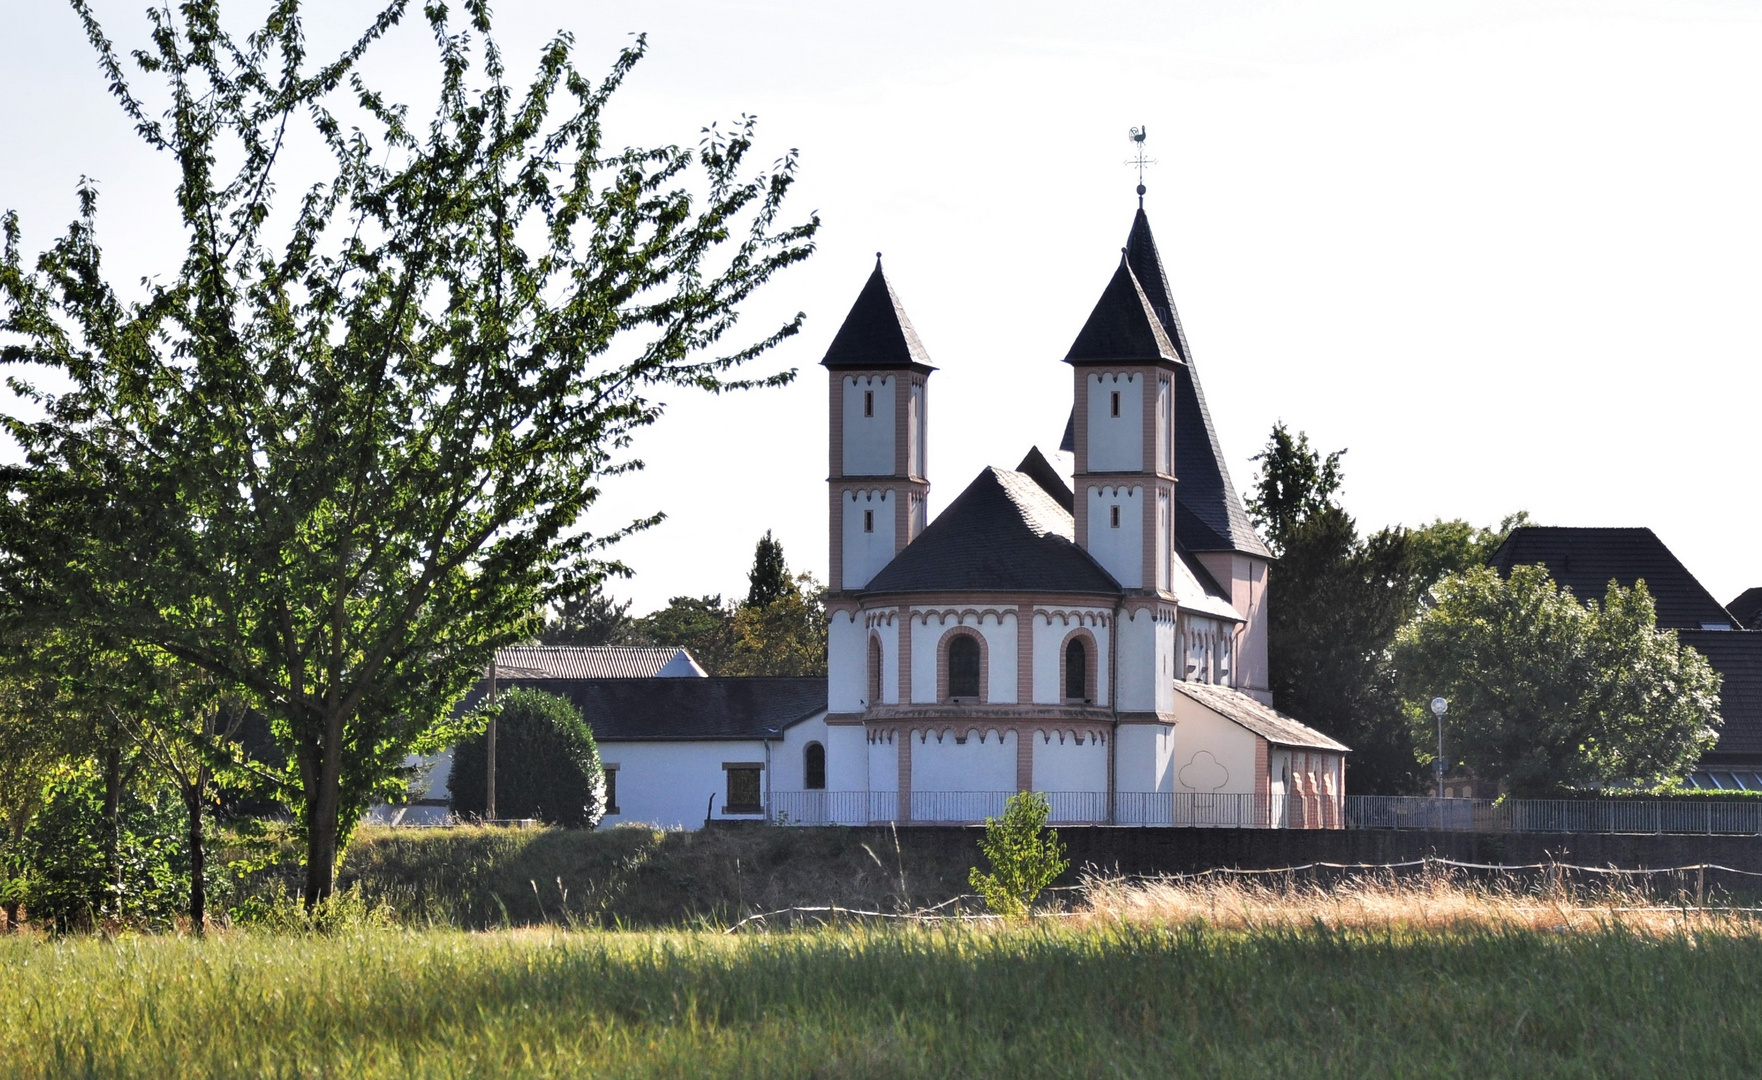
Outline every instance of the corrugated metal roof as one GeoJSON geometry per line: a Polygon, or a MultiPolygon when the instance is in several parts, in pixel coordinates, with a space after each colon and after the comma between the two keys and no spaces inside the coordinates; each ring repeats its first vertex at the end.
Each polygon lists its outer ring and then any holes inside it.
{"type": "Polygon", "coordinates": [[[496,656],[497,677],[502,680],[556,678],[702,678],[708,675],[683,647],[571,646],[516,646],[498,650],[496,656]]]}
{"type": "Polygon", "coordinates": [[[1175,682],[1175,689],[1205,707],[1278,745],[1349,753],[1348,747],[1233,688],[1193,682],[1175,682]]]}

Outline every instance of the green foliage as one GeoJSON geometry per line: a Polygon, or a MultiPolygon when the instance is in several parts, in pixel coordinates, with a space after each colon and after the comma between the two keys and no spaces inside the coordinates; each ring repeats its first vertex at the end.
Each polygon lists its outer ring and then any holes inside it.
{"type": "MultiPolygon", "coordinates": [[[[543,691],[517,688],[503,694],[492,708],[497,719],[497,812],[503,818],[532,818],[550,824],[574,828],[595,827],[605,812],[605,780],[597,747],[588,724],[570,701],[543,691]]],[[[462,740],[455,748],[447,785],[455,814],[483,816],[487,801],[487,738],[481,734],[462,740]]]]}
{"type": "Polygon", "coordinates": [[[601,582],[596,580],[558,601],[554,618],[548,620],[538,639],[541,645],[593,647],[630,644],[633,630],[632,621],[628,614],[631,601],[617,602],[605,593],[601,582]]]}
{"type": "Polygon", "coordinates": [[[772,531],[768,530],[756,545],[753,565],[749,573],[749,591],[743,607],[763,608],[781,599],[793,590],[793,583],[788,571],[781,543],[773,538],[772,531]]]}
{"type": "Polygon", "coordinates": [[[1400,631],[1394,657],[1417,743],[1426,744],[1436,721],[1425,705],[1432,696],[1446,696],[1445,747],[1450,762],[1463,764],[1478,777],[1502,781],[1518,796],[1551,794],[1562,789],[1622,786],[1656,787],[1686,773],[1717,737],[1720,679],[1703,656],[1678,643],[1675,631],[1658,631],[1653,602],[1643,583],[1627,590],[1612,581],[1602,602],[1583,603],[1551,580],[1543,566],[1519,566],[1506,579],[1488,567],[1448,576],[1432,590],[1432,606],[1400,631]]]}
{"type": "Polygon", "coordinates": [[[810,574],[801,574],[774,599],[764,605],[745,604],[733,615],[734,650],[724,674],[756,676],[814,676],[827,674],[828,625],[823,600],[823,590],[810,574]]]}
{"type": "Polygon", "coordinates": [[[1056,831],[1044,828],[1051,807],[1043,793],[1024,791],[1011,795],[1000,818],[987,818],[980,849],[992,869],[987,873],[974,866],[969,873],[969,881],[993,913],[1012,919],[1025,918],[1037,896],[1069,866],[1056,831]]]}
{"type": "Polygon", "coordinates": [[[329,894],[338,851],[363,808],[399,787],[405,756],[444,744],[443,721],[497,648],[532,636],[539,613],[599,574],[604,546],[657,519],[596,533],[581,527],[605,476],[638,467],[626,454],[634,434],[662,415],[657,390],[683,385],[713,391],[786,383],[793,373],[741,380],[734,371],[797,331],[801,317],[719,353],[744,301],[777,272],[809,255],[818,221],[779,221],[796,165],[792,152],[767,171],[749,170],[754,124],[705,129],[696,147],[608,148],[601,115],[647,45],[638,37],[598,81],[575,69],[569,33],[548,41],[525,88],[512,86],[484,4],[466,5],[466,27],[450,22],[447,4],[423,7],[440,77],[434,116],[424,124],[368,83],[361,57],[404,16],[403,0],[390,4],[346,51],[314,62],[297,2],[276,4],[246,40],[225,31],[216,0],[155,9],[149,47],[119,51],[83,3],[76,5],[111,90],[143,139],[176,167],[182,263],[146,279],[135,301],[112,289],[98,239],[96,187],[82,183],[80,219],[30,267],[9,213],[0,268],[0,363],[47,373],[42,387],[17,384],[26,406],[0,418],[23,459],[0,470],[0,629],[23,637],[53,626],[166,653],[261,706],[290,759],[283,778],[308,841],[306,901],[329,894]],[[328,178],[308,186],[281,159],[288,145],[328,152],[328,178]],[[164,111],[136,94],[129,61],[167,91],[164,111]]]}
{"type": "Polygon", "coordinates": [[[734,612],[719,595],[702,597],[673,596],[667,607],[635,620],[632,629],[633,643],[656,646],[675,646],[687,648],[709,675],[728,675],[734,651],[734,612]]]}
{"type": "Polygon", "coordinates": [[[1343,482],[1342,450],[1322,456],[1302,432],[1294,437],[1279,423],[1257,460],[1262,464],[1248,506],[1272,549],[1280,556],[1268,605],[1268,643],[1272,691],[1280,709],[1349,745],[1347,790],[1357,793],[1401,794],[1419,790],[1425,780],[1388,653],[1398,630],[1418,611],[1427,588],[1443,574],[1482,565],[1512,527],[1527,520],[1526,514],[1511,515],[1496,529],[1476,528],[1465,522],[1440,520],[1419,529],[1385,528],[1365,537],[1335,497],[1343,482]]]}

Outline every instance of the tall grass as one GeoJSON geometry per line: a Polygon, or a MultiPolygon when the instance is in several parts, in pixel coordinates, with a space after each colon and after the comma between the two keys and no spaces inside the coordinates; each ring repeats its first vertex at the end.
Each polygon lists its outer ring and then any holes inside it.
{"type": "Polygon", "coordinates": [[[1762,1066],[1762,938],[1745,922],[1657,931],[1608,923],[1568,934],[1534,930],[1521,923],[1466,919],[1431,930],[1397,918],[1343,926],[1296,919],[1244,929],[1199,919],[1125,918],[1098,906],[1083,917],[1010,930],[970,925],[829,928],[779,933],[357,930],[325,935],[230,931],[201,942],[172,936],[0,941],[6,1020],[0,1027],[0,1075],[27,1077],[780,1077],[1423,1076],[1752,1077],[1762,1066]]]}

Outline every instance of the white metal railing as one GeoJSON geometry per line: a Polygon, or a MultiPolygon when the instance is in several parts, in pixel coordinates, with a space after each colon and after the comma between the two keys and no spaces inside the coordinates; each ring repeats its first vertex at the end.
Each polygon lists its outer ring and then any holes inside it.
{"type": "MultiPolygon", "coordinates": [[[[1338,800],[1316,796],[1259,796],[1252,794],[1169,792],[1115,792],[1110,813],[1108,793],[1092,791],[1042,792],[1050,804],[1050,825],[1092,824],[1212,828],[1339,828],[1342,822],[1338,800]]],[[[903,816],[897,792],[805,791],[771,791],[771,821],[784,825],[949,824],[973,824],[1001,815],[1013,791],[910,791],[903,816]]]]}
{"type": "Polygon", "coordinates": [[[1562,833],[1658,833],[1762,835],[1762,800],[1506,799],[1502,801],[1392,796],[1348,796],[1345,800],[1346,827],[1448,831],[1562,833]]]}

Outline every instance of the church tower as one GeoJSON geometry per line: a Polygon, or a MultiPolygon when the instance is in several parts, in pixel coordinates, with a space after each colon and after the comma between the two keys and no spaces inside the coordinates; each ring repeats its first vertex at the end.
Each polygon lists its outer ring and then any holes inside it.
{"type": "Polygon", "coordinates": [[[835,593],[855,592],[862,588],[924,529],[926,523],[929,483],[926,477],[927,378],[933,370],[927,354],[882,270],[879,253],[875,268],[822,360],[829,373],[829,589],[835,593]]]}

